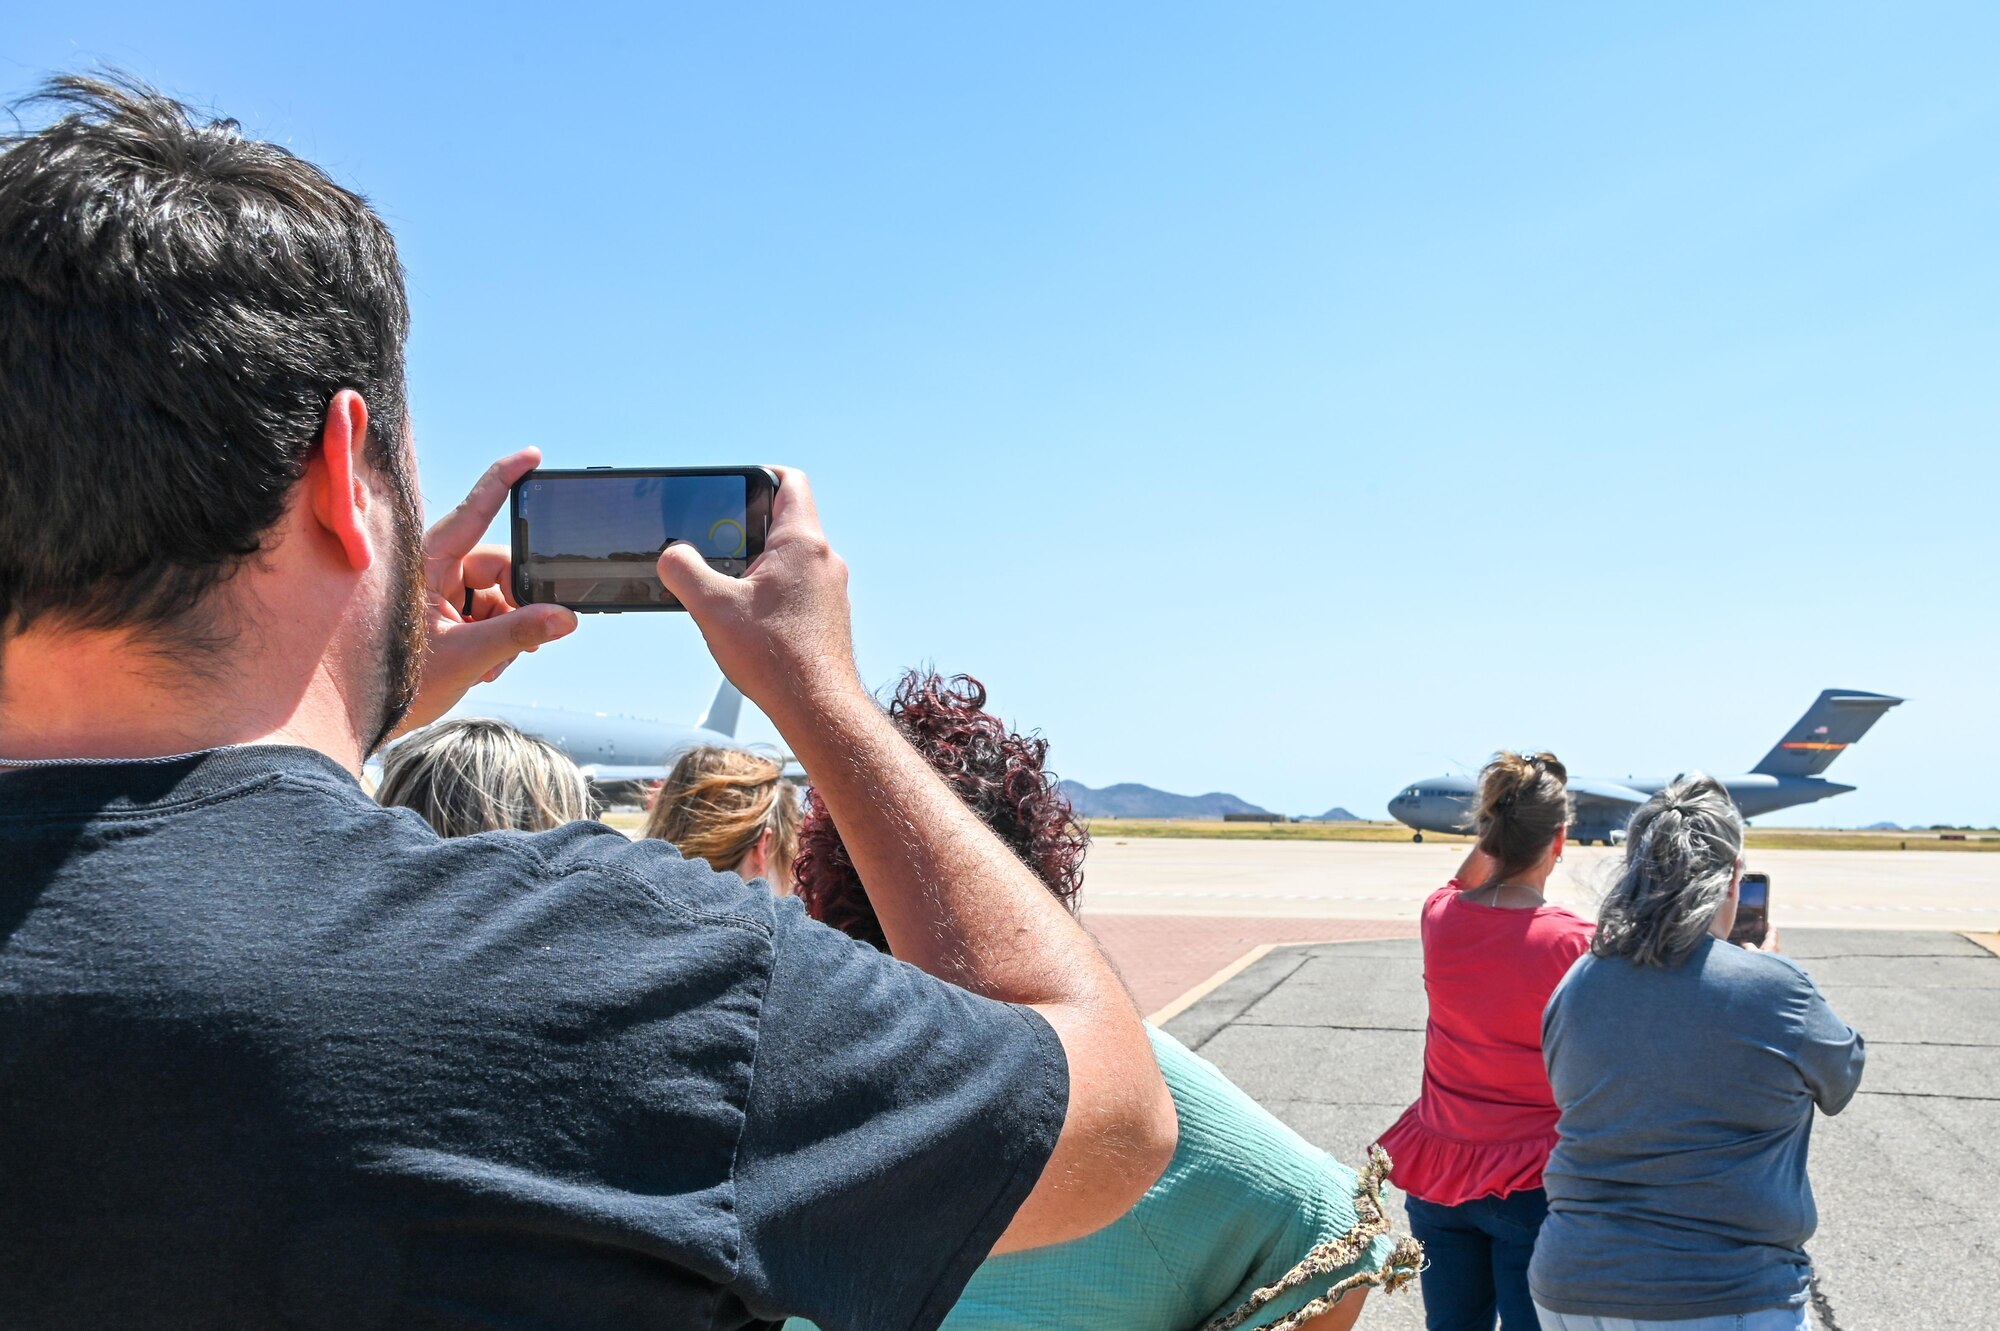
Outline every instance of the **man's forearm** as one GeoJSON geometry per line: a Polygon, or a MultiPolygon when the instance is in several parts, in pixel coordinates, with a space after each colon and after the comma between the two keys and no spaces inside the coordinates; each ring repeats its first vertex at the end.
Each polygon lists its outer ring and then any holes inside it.
{"type": "Polygon", "coordinates": [[[1062,1132],[1037,1184],[1002,1236],[997,1250],[1016,1250],[1066,1241],[1097,1230],[1124,1212],[1165,1170],[1176,1147],[1178,1120],[1140,1020],[1115,973],[1086,933],[1051,893],[954,794],[867,695],[855,690],[823,700],[790,728],[773,716],[805,764],[842,837],[895,955],[942,979],[986,997],[1036,1007],[1061,1042],[1068,1068],[1068,1108],[1062,1132]]]}
{"type": "Polygon", "coordinates": [[[1142,1025],[1109,964],[1062,906],[928,766],[860,687],[854,675],[845,565],[825,542],[805,476],[783,468],[764,553],[740,580],[718,574],[688,545],[669,546],[658,561],[662,582],[689,608],[720,665],[778,726],[829,809],[896,955],[949,982],[990,998],[1034,1006],[1061,1042],[1068,1070],[1068,1109],[1054,1153],[1001,1241],[1004,1248],[1063,1242],[1109,1224],[1159,1177],[1174,1152],[1178,1121],[1142,1025]]]}

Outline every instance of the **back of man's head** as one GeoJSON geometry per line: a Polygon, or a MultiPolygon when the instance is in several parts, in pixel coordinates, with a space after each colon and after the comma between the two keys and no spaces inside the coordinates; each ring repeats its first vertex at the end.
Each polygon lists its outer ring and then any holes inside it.
{"type": "Polygon", "coordinates": [[[283,148],[244,137],[234,121],[210,120],[130,79],[68,77],[54,79],[33,102],[56,113],[43,129],[0,137],[0,618],[0,641],[46,621],[63,628],[137,631],[195,648],[225,633],[205,610],[206,595],[263,546],[319,439],[330,401],[341,388],[357,390],[369,405],[370,461],[415,504],[404,451],[403,348],[409,313],[392,236],[363,200],[283,148]]]}

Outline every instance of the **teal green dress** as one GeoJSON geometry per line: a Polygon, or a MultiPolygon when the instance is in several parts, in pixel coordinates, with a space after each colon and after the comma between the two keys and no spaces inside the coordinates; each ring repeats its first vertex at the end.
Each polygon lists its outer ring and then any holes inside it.
{"type": "MultiPolygon", "coordinates": [[[[947,1331],[1196,1331],[1230,1315],[1306,1261],[1298,1283],[1226,1325],[1269,1326],[1337,1287],[1371,1284],[1393,1288],[1413,1278],[1422,1257],[1412,1241],[1391,1235],[1378,1199],[1388,1160],[1371,1161],[1366,1180],[1285,1126],[1207,1062],[1165,1032],[1148,1027],[1155,1053],[1179,1115],[1179,1143],[1167,1171],[1126,1214],[1102,1230],[1064,1244],[989,1257],[978,1269],[943,1324],[947,1331]]],[[[809,1322],[793,1318],[785,1331],[817,1331],[809,1322]]]]}

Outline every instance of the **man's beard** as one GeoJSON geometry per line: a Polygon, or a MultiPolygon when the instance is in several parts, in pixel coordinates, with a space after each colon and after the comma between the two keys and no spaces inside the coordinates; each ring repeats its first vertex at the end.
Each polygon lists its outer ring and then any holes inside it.
{"type": "Polygon", "coordinates": [[[395,531],[391,593],[384,608],[380,637],[383,644],[384,672],[378,711],[378,728],[364,753],[372,754],[390,738],[415,701],[421,682],[426,651],[428,594],[423,567],[424,533],[413,485],[397,484],[394,518],[395,531]]]}

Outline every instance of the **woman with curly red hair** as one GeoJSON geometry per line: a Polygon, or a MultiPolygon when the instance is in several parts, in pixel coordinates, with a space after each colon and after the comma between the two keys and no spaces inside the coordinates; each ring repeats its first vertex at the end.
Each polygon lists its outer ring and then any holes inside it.
{"type": "MultiPolygon", "coordinates": [[[[1285,1331],[1342,1331],[1353,1324],[1369,1286],[1397,1287],[1413,1277],[1422,1252],[1412,1241],[1391,1236],[1378,1194],[1388,1159],[1375,1154],[1364,1178],[1306,1142],[1168,1033],[1147,1028],[1179,1118],[1179,1139],[1172,1161],[1153,1187],[1119,1221],[1080,1240],[988,1258],[943,1323],[946,1331],[1063,1331],[1082,1326],[1224,1331],[1250,1322],[1285,1331]]],[[[904,676],[887,708],[891,718],[929,763],[1068,908],[1077,909],[1087,835],[1046,765],[1047,741],[1013,732],[985,709],[986,691],[975,679],[912,671],[904,676]]],[[[798,893],[810,914],[886,952],[887,940],[825,806],[808,794],[794,871],[798,893]]]]}
{"type": "MultiPolygon", "coordinates": [[[[1082,887],[1082,863],[1089,838],[1045,765],[1048,741],[1010,732],[1002,721],[983,710],[986,694],[980,682],[964,675],[951,678],[913,670],[904,675],[887,709],[891,718],[956,795],[999,836],[1073,913],[1082,887]]],[[[812,916],[886,952],[889,946],[839,834],[823,806],[809,790],[794,868],[798,893],[812,916]]]]}

